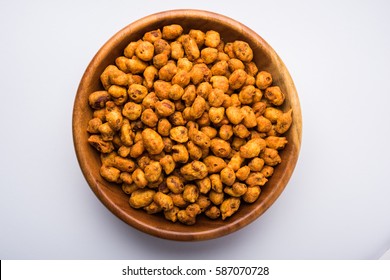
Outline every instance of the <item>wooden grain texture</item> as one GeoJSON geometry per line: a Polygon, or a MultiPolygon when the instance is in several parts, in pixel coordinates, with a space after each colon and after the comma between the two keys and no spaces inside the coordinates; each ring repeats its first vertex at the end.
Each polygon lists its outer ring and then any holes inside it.
{"type": "Polygon", "coordinates": [[[154,14],[141,19],[125,27],[112,37],[98,52],[88,66],[81,80],[75,99],[74,104],[72,125],[74,145],[78,161],[84,176],[92,190],[104,205],[115,215],[128,224],[141,231],[161,238],[184,241],[206,240],[223,236],[241,229],[259,217],[275,202],[286,186],[292,174],[297,162],[300,149],[302,133],[302,120],[299,99],[292,79],[283,62],[267,42],[249,28],[238,22],[225,16],[205,11],[193,10],[174,10],[154,14]],[[98,152],[87,143],[88,135],[86,131],[88,122],[92,115],[92,111],[88,105],[88,95],[94,91],[102,89],[99,78],[100,74],[109,64],[113,64],[116,57],[120,56],[129,42],[139,40],[144,33],[174,23],[182,25],[185,33],[191,29],[212,30],[218,31],[225,42],[237,40],[243,40],[249,43],[254,52],[254,60],[260,69],[268,71],[272,74],[275,84],[279,85],[287,97],[282,109],[293,108],[293,123],[286,135],[289,143],[281,153],[282,162],[275,170],[274,174],[263,188],[261,196],[254,204],[242,205],[237,213],[225,221],[220,220],[214,221],[204,217],[199,217],[195,226],[187,226],[180,223],[172,223],[166,220],[160,215],[148,215],[142,210],[132,209],[128,203],[128,196],[123,193],[120,186],[105,182],[99,174],[100,162],[98,152]]]}

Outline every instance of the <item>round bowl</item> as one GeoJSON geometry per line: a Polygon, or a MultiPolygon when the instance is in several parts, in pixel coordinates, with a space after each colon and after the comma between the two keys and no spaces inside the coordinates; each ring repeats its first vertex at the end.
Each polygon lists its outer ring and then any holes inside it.
{"type": "Polygon", "coordinates": [[[75,149],[78,161],[84,176],[93,192],[112,213],[131,226],[148,234],[165,239],[185,241],[204,240],[220,237],[236,231],[244,227],[262,215],[275,201],[285,188],[293,172],[299,155],[301,140],[301,112],[298,96],[293,82],[288,71],[280,58],[266,41],[249,28],[238,22],[225,16],[211,12],[196,10],[173,10],[147,16],[123,28],[104,44],[89,64],[82,78],[74,101],[72,130],[75,149]],[[101,163],[98,152],[87,142],[89,135],[86,130],[88,122],[91,118],[92,112],[88,104],[88,97],[90,93],[103,89],[99,79],[100,75],[107,66],[114,63],[116,57],[120,56],[129,42],[139,40],[144,33],[175,23],[180,24],[186,33],[191,29],[214,30],[220,33],[222,38],[225,42],[237,40],[246,41],[252,47],[254,54],[254,61],[260,70],[266,70],[272,74],[274,83],[280,87],[286,96],[286,100],[282,106],[283,112],[288,108],[293,108],[293,123],[286,135],[288,144],[280,154],[283,162],[277,166],[273,175],[263,188],[261,195],[255,203],[241,206],[233,216],[225,220],[211,220],[201,214],[195,225],[189,226],[177,222],[173,223],[158,215],[149,215],[144,211],[131,208],[128,203],[129,198],[118,185],[106,182],[99,173],[101,163]]]}

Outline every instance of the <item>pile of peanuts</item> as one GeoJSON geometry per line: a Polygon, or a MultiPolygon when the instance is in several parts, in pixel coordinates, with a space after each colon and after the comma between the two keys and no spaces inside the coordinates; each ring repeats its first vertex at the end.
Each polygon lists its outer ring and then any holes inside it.
{"type": "Polygon", "coordinates": [[[187,34],[179,24],[173,24],[145,33],[141,40],[129,43],[120,57],[116,58],[115,65],[109,65],[100,76],[103,89],[89,94],[89,104],[93,111],[93,118],[89,121],[87,130],[90,134],[88,142],[100,152],[102,165],[99,173],[106,181],[121,184],[123,191],[130,196],[129,203],[131,207],[144,210],[150,214],[162,213],[168,220],[189,225],[196,224],[196,217],[202,213],[211,219],[221,218],[225,220],[236,212],[242,203],[253,203],[260,197],[261,190],[281,160],[279,152],[287,143],[286,137],[281,136],[290,128],[292,121],[292,109],[283,112],[280,107],[284,102],[285,96],[281,89],[273,83],[272,75],[265,71],[259,71],[253,60],[253,50],[245,41],[224,42],[218,32],[211,30],[206,32],[192,29],[187,34]]]}

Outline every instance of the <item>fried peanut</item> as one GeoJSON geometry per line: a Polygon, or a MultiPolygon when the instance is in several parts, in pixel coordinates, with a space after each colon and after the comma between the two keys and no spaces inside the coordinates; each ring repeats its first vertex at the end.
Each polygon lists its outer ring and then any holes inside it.
{"type": "Polygon", "coordinates": [[[212,206],[205,211],[205,215],[211,219],[216,219],[220,217],[220,212],[219,208],[215,206],[212,206]]]}
{"type": "Polygon", "coordinates": [[[220,174],[222,183],[228,186],[232,186],[236,180],[236,176],[234,171],[230,166],[229,168],[228,166],[223,169],[222,169],[220,174]]]}
{"type": "Polygon", "coordinates": [[[120,170],[114,167],[102,165],[100,169],[100,174],[103,178],[109,182],[120,183],[120,170]]]}
{"type": "Polygon", "coordinates": [[[149,204],[153,202],[154,194],[155,196],[155,191],[150,189],[144,188],[146,189],[138,189],[133,192],[132,193],[129,200],[130,205],[134,208],[140,208],[148,206],[149,204]]]}
{"type": "Polygon", "coordinates": [[[226,163],[222,158],[215,156],[210,155],[203,159],[203,161],[205,165],[208,172],[209,173],[219,173],[222,169],[226,167],[227,164],[226,163]]]}
{"type": "Polygon", "coordinates": [[[142,138],[145,149],[151,154],[153,155],[160,154],[164,148],[164,144],[162,138],[157,132],[152,129],[148,128],[147,128],[142,131],[142,138]]]}
{"type": "Polygon", "coordinates": [[[274,166],[280,163],[281,161],[281,159],[279,155],[277,150],[269,148],[266,148],[261,152],[260,157],[263,159],[265,163],[266,164],[270,166],[274,166]]]}
{"type": "Polygon", "coordinates": [[[265,71],[261,71],[257,74],[256,79],[256,86],[260,89],[265,89],[271,85],[273,80],[272,81],[272,77],[270,73],[265,71]]]}
{"type": "Polygon", "coordinates": [[[246,158],[252,158],[258,156],[261,151],[265,148],[266,144],[265,140],[264,140],[260,138],[250,139],[244,146],[240,147],[240,153],[241,157],[246,158]]]}
{"type": "Polygon", "coordinates": [[[245,181],[247,179],[249,175],[251,170],[249,166],[244,166],[240,168],[236,171],[236,178],[241,181],[245,181]]]}
{"type": "Polygon", "coordinates": [[[173,25],[164,26],[162,32],[162,38],[166,39],[167,40],[171,40],[175,39],[180,36],[183,32],[183,28],[180,25],[176,24],[171,24],[173,25]]]}
{"type": "Polygon", "coordinates": [[[265,139],[267,147],[270,148],[278,150],[283,149],[288,142],[285,137],[270,136],[265,139]]]}
{"type": "Polygon", "coordinates": [[[245,83],[247,78],[247,73],[242,69],[237,69],[230,75],[229,80],[229,84],[230,88],[234,90],[237,89],[241,88],[245,83]]]}
{"type": "Polygon", "coordinates": [[[284,94],[278,86],[274,86],[266,88],[264,96],[270,101],[273,105],[278,106],[282,105],[285,99],[285,95],[284,94]]]}
{"type": "Polygon", "coordinates": [[[245,202],[250,203],[254,203],[259,197],[261,192],[261,188],[258,186],[252,186],[248,187],[246,192],[243,194],[242,198],[245,202]]]}
{"type": "Polygon", "coordinates": [[[277,118],[276,122],[275,131],[279,133],[280,134],[287,132],[290,127],[292,123],[292,109],[291,109],[285,113],[283,113],[277,118]]]}
{"type": "Polygon", "coordinates": [[[224,188],[224,192],[229,195],[233,197],[240,197],[244,195],[247,191],[248,188],[247,188],[246,184],[241,183],[237,182],[232,185],[224,188]]]}
{"type": "Polygon", "coordinates": [[[233,215],[239,208],[240,204],[240,199],[235,197],[231,197],[223,201],[220,207],[221,214],[222,216],[222,220],[224,220],[229,217],[233,215]]]}
{"type": "Polygon", "coordinates": [[[182,39],[182,44],[184,48],[185,53],[190,61],[194,61],[196,59],[200,57],[200,52],[197,44],[195,40],[196,39],[194,39],[188,35],[184,35],[182,39]]]}
{"type": "Polygon", "coordinates": [[[153,197],[153,201],[158,205],[165,211],[171,210],[174,206],[172,198],[168,195],[161,192],[156,192],[153,197]]]}
{"type": "Polygon", "coordinates": [[[261,171],[264,165],[264,160],[262,158],[256,157],[252,159],[248,164],[249,169],[252,171],[261,171]]]}
{"type": "Polygon", "coordinates": [[[183,196],[184,200],[190,203],[195,203],[199,196],[199,190],[196,185],[190,184],[186,185],[185,186],[183,192],[183,196]]]}
{"type": "Polygon", "coordinates": [[[198,188],[200,193],[202,194],[206,194],[210,191],[211,187],[211,181],[209,177],[205,177],[205,178],[196,181],[196,184],[198,188]]]}
{"type": "Polygon", "coordinates": [[[195,160],[185,165],[181,168],[180,167],[180,172],[184,179],[188,181],[196,180],[198,179],[202,179],[207,176],[207,166],[202,162],[195,160]]]}
{"type": "Polygon", "coordinates": [[[184,188],[184,183],[182,178],[174,175],[172,175],[167,177],[166,182],[167,186],[172,193],[179,194],[183,192],[184,188]]]}
{"type": "Polygon", "coordinates": [[[211,202],[215,205],[220,205],[224,200],[224,194],[221,190],[221,192],[217,192],[213,190],[212,189],[209,193],[209,198],[211,202]]]}
{"type": "Polygon", "coordinates": [[[162,172],[162,168],[159,162],[155,161],[152,161],[152,162],[145,166],[144,170],[145,176],[148,182],[152,183],[158,181],[162,172]]]}
{"type": "Polygon", "coordinates": [[[189,159],[189,155],[188,151],[185,146],[185,145],[182,144],[172,145],[172,156],[175,162],[182,163],[186,163],[189,159]]]}
{"type": "Polygon", "coordinates": [[[262,186],[269,180],[260,172],[251,172],[248,177],[245,181],[245,183],[249,186],[262,186]]]}
{"type": "Polygon", "coordinates": [[[186,127],[182,126],[177,126],[173,128],[172,128],[169,133],[171,139],[179,143],[184,143],[188,141],[188,131],[186,127]]]}
{"type": "Polygon", "coordinates": [[[226,115],[229,120],[232,124],[238,124],[244,119],[244,115],[242,111],[239,107],[233,107],[233,106],[226,109],[226,115]]]}
{"type": "Polygon", "coordinates": [[[242,61],[245,62],[250,62],[253,58],[253,52],[251,48],[248,43],[242,41],[236,40],[238,41],[233,42],[233,51],[236,57],[242,61]]]}
{"type": "Polygon", "coordinates": [[[231,147],[229,143],[222,139],[218,138],[215,138],[211,140],[210,148],[214,155],[218,157],[225,158],[229,155],[231,151],[231,147]]]}
{"type": "Polygon", "coordinates": [[[149,61],[153,58],[154,54],[154,48],[153,44],[147,41],[144,41],[139,44],[138,45],[135,51],[136,56],[140,59],[144,61],[149,61]]]}
{"type": "Polygon", "coordinates": [[[201,117],[207,106],[204,98],[198,95],[195,99],[191,107],[190,108],[190,115],[193,119],[197,119],[201,117]]]}

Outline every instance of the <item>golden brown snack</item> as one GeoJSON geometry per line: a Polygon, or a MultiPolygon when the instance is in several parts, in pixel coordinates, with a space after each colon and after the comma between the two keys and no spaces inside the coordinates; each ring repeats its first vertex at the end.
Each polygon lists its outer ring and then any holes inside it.
{"type": "Polygon", "coordinates": [[[221,123],[223,121],[225,114],[225,108],[223,107],[211,107],[209,110],[209,118],[212,123],[217,124],[221,123]]]}
{"type": "Polygon", "coordinates": [[[154,48],[153,44],[147,41],[142,41],[144,42],[140,42],[135,50],[135,53],[138,58],[144,61],[149,61],[153,58],[154,54],[154,48]]]}
{"type": "Polygon", "coordinates": [[[153,43],[155,54],[165,54],[169,56],[171,53],[171,47],[169,43],[165,40],[160,38],[153,43]]]}
{"type": "Polygon", "coordinates": [[[129,195],[133,193],[136,190],[140,188],[134,183],[129,184],[125,183],[122,184],[122,189],[125,193],[129,195]]]}
{"type": "Polygon", "coordinates": [[[159,160],[160,164],[162,167],[165,173],[166,174],[168,175],[172,173],[174,170],[176,166],[175,162],[172,156],[170,155],[166,155],[159,160]]]}
{"type": "Polygon", "coordinates": [[[147,128],[142,131],[142,138],[144,146],[148,153],[153,155],[160,154],[164,148],[164,144],[162,138],[157,132],[152,129],[148,128],[147,128]]]}
{"type": "Polygon", "coordinates": [[[211,219],[216,219],[220,217],[220,212],[219,208],[214,205],[215,206],[212,206],[205,211],[205,215],[211,219]]]}
{"type": "Polygon", "coordinates": [[[200,131],[207,135],[210,139],[214,139],[217,136],[218,132],[216,128],[209,126],[205,126],[201,127],[200,131]]]}
{"type": "Polygon", "coordinates": [[[102,165],[100,169],[100,174],[103,178],[109,182],[120,183],[120,170],[114,167],[102,165]]]}
{"type": "Polygon", "coordinates": [[[216,156],[210,155],[203,159],[203,161],[206,167],[206,169],[210,174],[214,173],[218,173],[224,168],[227,166],[226,162],[221,158],[216,156]]]}
{"type": "Polygon", "coordinates": [[[180,172],[184,179],[188,181],[191,181],[205,178],[207,175],[208,170],[206,164],[200,161],[195,160],[185,165],[181,168],[180,167],[180,172]]]}
{"type": "Polygon", "coordinates": [[[273,80],[272,81],[272,77],[270,73],[265,71],[261,71],[257,74],[256,79],[256,86],[260,89],[262,90],[265,89],[271,85],[273,80]]]}
{"type": "Polygon", "coordinates": [[[273,105],[278,106],[282,105],[285,99],[285,95],[284,94],[278,86],[274,86],[266,88],[264,96],[270,101],[273,105]]]}
{"type": "Polygon", "coordinates": [[[248,164],[249,169],[252,171],[261,171],[264,165],[264,160],[258,157],[256,157],[252,159],[248,164]]]}
{"type": "Polygon", "coordinates": [[[257,157],[261,151],[265,148],[266,144],[265,140],[264,140],[261,138],[250,139],[244,146],[240,147],[240,153],[241,157],[246,158],[250,158],[257,157]]]}
{"type": "Polygon", "coordinates": [[[162,34],[160,29],[156,29],[158,30],[153,30],[145,33],[142,39],[142,40],[147,41],[153,43],[157,40],[162,38],[162,34]]]}
{"type": "Polygon", "coordinates": [[[245,181],[248,177],[250,173],[250,171],[251,171],[249,166],[244,166],[240,168],[236,171],[236,178],[241,181],[245,181]]]}
{"type": "Polygon", "coordinates": [[[243,193],[242,199],[246,202],[249,203],[254,203],[259,197],[261,193],[261,188],[258,186],[251,186],[247,188],[247,190],[244,195],[243,193]]]}
{"type": "Polygon", "coordinates": [[[240,88],[245,84],[247,77],[247,73],[242,69],[237,69],[230,75],[229,80],[229,85],[231,89],[235,90],[240,88]]]}
{"type": "Polygon", "coordinates": [[[265,139],[267,147],[270,148],[278,150],[283,149],[288,142],[286,138],[287,137],[285,137],[270,136],[265,139]]]}
{"type": "Polygon", "coordinates": [[[262,186],[269,180],[260,172],[251,172],[248,177],[245,181],[245,183],[249,186],[262,186]]]}
{"type": "Polygon", "coordinates": [[[162,173],[162,168],[161,164],[157,161],[153,161],[146,165],[144,169],[145,177],[147,180],[147,181],[151,183],[156,182],[158,181],[162,173]]]}
{"type": "Polygon", "coordinates": [[[271,166],[265,165],[261,171],[262,175],[263,173],[265,177],[268,178],[272,176],[274,171],[274,168],[271,166]]]}
{"type": "Polygon", "coordinates": [[[184,200],[183,195],[182,193],[169,193],[169,195],[172,199],[174,205],[180,208],[186,208],[184,207],[188,206],[188,202],[184,200]]]}
{"type": "Polygon", "coordinates": [[[234,171],[230,166],[229,168],[228,166],[221,170],[220,175],[222,183],[228,186],[232,186],[235,182],[236,180],[236,176],[234,171]]]}
{"type": "Polygon", "coordinates": [[[199,196],[199,190],[196,185],[190,184],[186,185],[185,186],[183,192],[183,196],[184,200],[190,203],[195,203],[199,196]]]}
{"type": "Polygon", "coordinates": [[[209,177],[205,177],[205,178],[196,181],[196,184],[198,188],[200,193],[202,194],[206,194],[210,191],[211,187],[211,181],[209,177]]]}
{"type": "Polygon", "coordinates": [[[164,217],[168,220],[173,221],[171,222],[176,222],[177,220],[177,215],[180,210],[178,207],[174,206],[172,209],[165,211],[164,212],[164,217]]]}
{"type": "Polygon", "coordinates": [[[184,183],[182,178],[175,175],[168,176],[166,180],[167,186],[172,193],[178,194],[183,192],[184,188],[184,183]]]}
{"type": "Polygon", "coordinates": [[[177,217],[180,222],[187,225],[192,225],[196,223],[196,216],[201,213],[201,209],[200,209],[199,205],[195,204],[189,204],[185,210],[181,210],[177,213],[177,217]]]}
{"type": "Polygon", "coordinates": [[[277,118],[276,122],[275,131],[280,134],[287,132],[290,127],[292,123],[292,109],[291,109],[285,113],[283,113],[277,118]]]}
{"type": "Polygon", "coordinates": [[[223,76],[212,76],[210,79],[210,83],[212,84],[213,88],[221,89],[224,93],[227,93],[229,89],[229,80],[227,77],[223,76]]]}
{"type": "Polygon", "coordinates": [[[148,206],[149,204],[153,202],[154,194],[155,196],[155,191],[150,189],[145,188],[143,189],[138,189],[133,192],[132,193],[129,200],[130,205],[134,208],[140,208],[148,206]]]}
{"type": "Polygon", "coordinates": [[[152,202],[147,206],[142,208],[149,214],[155,214],[160,212],[164,209],[154,201],[152,202]]]}
{"type": "Polygon", "coordinates": [[[172,198],[170,196],[159,191],[160,192],[156,192],[153,197],[153,201],[165,211],[171,210],[174,206],[172,198]]]}
{"type": "Polygon", "coordinates": [[[222,125],[219,129],[219,137],[222,139],[227,141],[228,140],[233,136],[233,129],[231,125],[222,125]]]}
{"type": "Polygon", "coordinates": [[[279,155],[277,150],[269,148],[265,148],[261,153],[260,156],[264,161],[266,165],[273,166],[275,166],[281,162],[281,159],[279,155]]]}
{"type": "Polygon", "coordinates": [[[221,192],[217,192],[213,190],[212,189],[209,193],[209,198],[211,202],[215,205],[220,205],[224,200],[224,194],[221,190],[221,192]]]}
{"type": "Polygon", "coordinates": [[[211,174],[209,177],[211,185],[211,189],[218,193],[221,193],[223,190],[223,185],[220,174],[211,174]]]}
{"type": "Polygon", "coordinates": [[[204,43],[207,47],[216,48],[220,43],[220,35],[218,32],[211,30],[210,30],[206,32],[204,39],[204,43]]]}
{"type": "Polygon", "coordinates": [[[260,116],[256,118],[257,124],[257,131],[260,132],[264,132],[262,133],[269,132],[272,128],[272,124],[270,120],[269,119],[262,116],[260,116]]]}
{"type": "Polygon", "coordinates": [[[211,201],[210,200],[207,196],[203,195],[199,195],[199,196],[195,203],[198,205],[199,205],[201,212],[203,212],[211,205],[211,201]]]}
{"type": "Polygon", "coordinates": [[[264,112],[264,117],[271,121],[272,124],[274,124],[276,123],[278,118],[283,115],[283,112],[279,109],[272,107],[267,107],[264,112]]]}
{"type": "Polygon", "coordinates": [[[189,158],[189,154],[187,148],[182,144],[172,145],[172,156],[175,162],[180,163],[184,163],[188,162],[189,158]]]}
{"type": "Polygon", "coordinates": [[[192,160],[197,160],[201,159],[202,155],[202,149],[198,146],[192,141],[188,141],[187,144],[187,148],[189,155],[192,160]]]}
{"type": "Polygon", "coordinates": [[[221,214],[222,216],[222,220],[224,220],[229,217],[233,215],[239,208],[240,204],[240,199],[235,197],[230,197],[223,201],[220,207],[221,214]]]}
{"type": "Polygon", "coordinates": [[[180,25],[176,24],[171,24],[173,25],[164,26],[162,32],[162,38],[166,39],[167,40],[171,40],[175,39],[180,36],[183,32],[183,28],[180,25]]]}
{"type": "Polygon", "coordinates": [[[105,141],[101,135],[92,135],[88,138],[88,142],[100,152],[103,153],[109,153],[113,151],[114,150],[114,146],[111,141],[105,141]]]}
{"type": "Polygon", "coordinates": [[[189,129],[189,136],[190,140],[194,142],[196,145],[202,148],[206,148],[210,147],[211,143],[211,139],[206,134],[201,131],[200,131],[197,129],[189,129]]]}
{"type": "Polygon", "coordinates": [[[246,184],[238,182],[236,182],[231,186],[225,187],[224,190],[225,193],[233,197],[240,197],[244,195],[247,191],[248,188],[247,188],[246,184]]]}
{"type": "Polygon", "coordinates": [[[214,155],[218,157],[225,158],[229,156],[231,152],[231,148],[230,143],[229,143],[222,139],[218,138],[215,138],[211,140],[210,148],[214,155]]]}
{"type": "Polygon", "coordinates": [[[250,62],[253,58],[253,52],[251,48],[247,42],[237,40],[233,42],[233,51],[236,57],[242,61],[245,62],[250,62]]]}
{"type": "Polygon", "coordinates": [[[187,57],[190,61],[193,61],[200,57],[200,52],[197,44],[195,40],[196,39],[194,39],[188,35],[183,35],[182,38],[182,42],[181,42],[184,48],[185,53],[187,57]]]}

